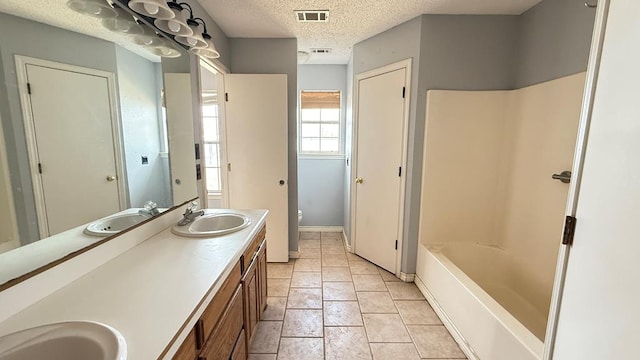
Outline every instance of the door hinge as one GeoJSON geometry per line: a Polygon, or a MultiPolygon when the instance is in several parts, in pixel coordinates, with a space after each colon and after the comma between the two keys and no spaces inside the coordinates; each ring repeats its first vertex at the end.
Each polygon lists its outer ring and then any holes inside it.
{"type": "Polygon", "coordinates": [[[230,172],[231,172],[231,163],[228,163],[227,166],[227,171],[230,172]]]}
{"type": "Polygon", "coordinates": [[[27,91],[30,96],[32,93],[32,91],[30,83],[27,83],[27,91]]]}
{"type": "Polygon", "coordinates": [[[38,163],[38,171],[41,175],[43,173],[42,168],[42,167],[41,163],[38,163]]]}
{"type": "Polygon", "coordinates": [[[401,177],[402,173],[402,167],[399,167],[398,176],[401,177]]]}
{"type": "Polygon", "coordinates": [[[402,98],[405,98],[406,91],[406,87],[403,86],[402,91],[402,98]]]}
{"type": "Polygon", "coordinates": [[[229,100],[229,98],[228,93],[225,93],[225,102],[228,102],[229,100]]]}
{"type": "Polygon", "coordinates": [[[562,244],[571,246],[573,243],[576,224],[577,219],[575,217],[571,216],[566,216],[565,221],[563,233],[562,244]]]}
{"type": "Polygon", "coordinates": [[[398,240],[395,240],[395,250],[399,249],[398,248],[398,240]]]}

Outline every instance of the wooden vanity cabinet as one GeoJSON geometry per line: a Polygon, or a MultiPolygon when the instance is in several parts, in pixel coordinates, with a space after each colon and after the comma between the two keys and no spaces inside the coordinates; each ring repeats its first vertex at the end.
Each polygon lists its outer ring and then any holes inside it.
{"type": "Polygon", "coordinates": [[[266,306],[266,229],[264,226],[252,240],[241,258],[207,307],[174,356],[172,360],[247,360],[248,348],[262,313],[266,306]]]}

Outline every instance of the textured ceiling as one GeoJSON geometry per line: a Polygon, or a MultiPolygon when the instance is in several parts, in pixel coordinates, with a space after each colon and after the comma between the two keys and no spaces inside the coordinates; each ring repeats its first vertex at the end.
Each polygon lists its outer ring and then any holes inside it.
{"type": "Polygon", "coordinates": [[[384,1],[362,0],[314,0],[310,1],[292,0],[197,0],[201,4],[229,37],[297,37],[299,51],[307,51],[311,48],[322,47],[332,47],[332,54],[312,54],[307,63],[326,64],[345,64],[348,60],[351,48],[354,44],[409,20],[421,14],[494,14],[519,15],[542,0],[388,0],[384,1]],[[329,23],[297,23],[293,10],[326,10],[330,10],[329,23]]]}
{"type": "Polygon", "coordinates": [[[160,58],[150,53],[143,48],[133,43],[130,37],[114,33],[102,27],[100,19],[96,19],[89,16],[82,15],[73,11],[66,6],[67,0],[0,0],[0,12],[6,13],[72,31],[85,34],[116,43],[125,48],[145,58],[154,62],[159,62],[160,58]]]}

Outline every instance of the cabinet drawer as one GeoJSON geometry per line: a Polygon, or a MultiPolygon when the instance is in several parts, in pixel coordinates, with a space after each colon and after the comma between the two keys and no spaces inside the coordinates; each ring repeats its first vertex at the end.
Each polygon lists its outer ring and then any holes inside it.
{"type": "Polygon", "coordinates": [[[243,268],[242,266],[243,274],[247,270],[250,264],[260,245],[265,238],[266,234],[266,228],[264,225],[255,237],[254,237],[246,251],[244,253],[241,261],[243,262],[243,268]]]}
{"type": "Polygon", "coordinates": [[[197,354],[196,347],[196,338],[195,329],[193,329],[188,335],[174,356],[172,360],[194,360],[197,354]]]}
{"type": "Polygon", "coordinates": [[[202,323],[200,330],[203,333],[199,336],[200,340],[198,342],[198,350],[203,346],[202,341],[207,339],[222,316],[223,315],[223,311],[236,291],[241,279],[240,264],[239,262],[233,269],[231,273],[225,281],[220,289],[206,309],[200,319],[202,323]]]}
{"type": "Polygon", "coordinates": [[[209,360],[228,360],[233,352],[236,341],[242,330],[243,324],[243,312],[242,287],[240,284],[237,288],[229,305],[225,311],[220,321],[207,341],[204,350],[200,357],[209,360]]]}
{"type": "Polygon", "coordinates": [[[247,358],[246,345],[246,341],[245,332],[243,329],[237,341],[232,354],[231,359],[232,360],[246,360],[247,358]]]}

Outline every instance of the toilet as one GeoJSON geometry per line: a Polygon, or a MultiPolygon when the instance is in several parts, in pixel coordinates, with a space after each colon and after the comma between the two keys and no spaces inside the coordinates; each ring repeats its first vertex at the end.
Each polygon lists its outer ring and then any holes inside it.
{"type": "Polygon", "coordinates": [[[302,211],[300,210],[298,210],[298,223],[299,225],[302,219],[302,211]]]}

